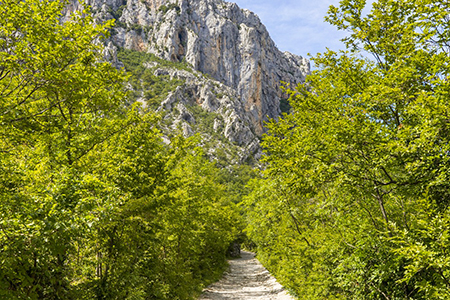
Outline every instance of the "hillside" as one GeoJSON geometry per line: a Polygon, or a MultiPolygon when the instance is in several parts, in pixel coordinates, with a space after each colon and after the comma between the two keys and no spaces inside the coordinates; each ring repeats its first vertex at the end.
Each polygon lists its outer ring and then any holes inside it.
{"type": "MultiPolygon", "coordinates": [[[[213,157],[223,155],[231,162],[253,162],[260,157],[259,139],[265,131],[263,123],[272,118],[278,118],[282,111],[288,111],[287,97],[280,88],[282,82],[288,83],[294,86],[303,81],[309,70],[309,61],[299,56],[278,50],[264,26],[255,14],[234,4],[219,0],[178,1],[174,0],[158,1],[134,0],[126,1],[108,1],[90,0],[86,3],[91,6],[95,17],[100,23],[114,18],[116,25],[111,32],[111,37],[107,42],[106,56],[118,66],[123,66],[123,55],[118,57],[117,53],[132,55],[128,50],[133,50],[147,55],[140,55],[141,67],[148,70],[142,72],[170,85],[176,84],[178,88],[170,88],[157,98],[151,98],[147,90],[149,86],[148,81],[138,78],[134,81],[135,99],[142,102],[150,109],[163,112],[168,134],[176,127],[180,128],[186,137],[200,131],[206,142],[214,146],[210,151],[213,157]]],[[[71,0],[66,15],[72,11],[81,9],[78,0],[71,0]]],[[[125,64],[126,69],[130,69],[130,64],[125,64]]]]}

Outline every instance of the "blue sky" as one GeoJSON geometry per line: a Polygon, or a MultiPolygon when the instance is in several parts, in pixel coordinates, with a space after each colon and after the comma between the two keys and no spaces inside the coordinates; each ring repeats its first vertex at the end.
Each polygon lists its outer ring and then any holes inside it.
{"type": "Polygon", "coordinates": [[[307,52],[314,56],[319,52],[321,53],[325,51],[327,47],[335,51],[344,49],[344,45],[339,40],[345,36],[345,32],[339,31],[334,27],[324,21],[329,6],[332,5],[338,6],[340,0],[233,0],[227,0],[230,2],[234,2],[242,8],[246,8],[258,15],[268,30],[271,36],[281,51],[287,51],[307,58],[307,52]]]}

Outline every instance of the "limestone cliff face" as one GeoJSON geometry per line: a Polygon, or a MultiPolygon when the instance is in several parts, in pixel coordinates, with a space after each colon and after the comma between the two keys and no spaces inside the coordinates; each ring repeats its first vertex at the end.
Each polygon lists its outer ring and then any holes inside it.
{"type": "MultiPolygon", "coordinates": [[[[192,105],[201,106],[205,111],[219,113],[220,117],[214,120],[214,130],[224,136],[232,143],[239,146],[240,152],[248,152],[255,157],[260,151],[257,140],[264,132],[263,123],[270,118],[277,118],[280,114],[280,100],[283,96],[280,87],[282,81],[294,86],[304,81],[305,77],[309,72],[309,62],[302,57],[286,52],[279,51],[258,17],[248,10],[239,8],[235,3],[230,3],[220,0],[86,0],[98,20],[116,19],[116,25],[107,44],[106,57],[120,66],[117,56],[117,47],[155,54],[158,57],[175,62],[183,62],[192,66],[193,72],[200,72],[211,76],[208,80],[198,80],[198,74],[194,76],[171,71],[171,77],[185,77],[187,83],[161,103],[159,110],[167,110],[167,116],[172,116],[175,124],[181,125],[187,136],[192,130],[192,122],[196,121],[183,112],[183,108],[192,105]],[[213,85],[221,87],[214,93],[226,95],[218,98],[212,92],[213,85]],[[178,108],[176,117],[170,110],[175,104],[178,108]]],[[[71,0],[66,13],[81,8],[78,0],[71,0]]],[[[245,159],[248,153],[239,158],[245,159]]]]}
{"type": "MultiPolygon", "coordinates": [[[[256,15],[248,10],[239,8],[235,3],[230,3],[219,0],[88,0],[95,13],[103,19],[116,18],[118,22],[112,38],[114,45],[126,48],[153,53],[163,58],[174,61],[186,61],[199,71],[209,74],[218,81],[236,90],[239,98],[252,122],[257,134],[263,134],[263,123],[268,117],[275,118],[280,115],[279,100],[282,95],[280,88],[281,80],[295,85],[303,81],[309,70],[309,61],[299,56],[278,50],[264,26],[256,15]]],[[[71,6],[78,7],[78,0],[73,0],[71,6]]]]}
{"type": "Polygon", "coordinates": [[[220,152],[229,158],[235,156],[230,161],[240,163],[254,159],[258,160],[261,154],[258,137],[255,133],[249,117],[245,112],[245,108],[239,100],[236,91],[222,83],[204,76],[196,70],[189,71],[157,66],[153,66],[155,75],[168,75],[171,79],[176,78],[183,81],[161,104],[157,110],[165,112],[164,119],[169,121],[170,127],[168,131],[181,127],[184,135],[189,136],[196,132],[203,133],[204,143],[215,144],[211,147],[206,147],[211,157],[218,157],[220,152]],[[199,113],[199,109],[208,114],[208,118],[199,113]]]}

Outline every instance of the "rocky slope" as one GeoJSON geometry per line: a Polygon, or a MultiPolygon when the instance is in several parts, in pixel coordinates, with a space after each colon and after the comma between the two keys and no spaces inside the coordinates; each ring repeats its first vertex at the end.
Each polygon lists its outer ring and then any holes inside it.
{"type": "Polygon", "coordinates": [[[259,139],[251,125],[251,121],[238,97],[236,91],[229,87],[194,69],[189,64],[174,63],[159,58],[154,55],[122,49],[118,54],[118,59],[124,63],[125,68],[129,69],[133,75],[130,81],[130,89],[134,91],[132,97],[143,104],[143,107],[161,113],[163,117],[162,125],[164,133],[182,132],[184,136],[190,136],[197,132],[202,134],[205,148],[209,150],[209,156],[218,160],[236,163],[250,162],[258,159],[260,154],[259,139]]]}
{"type": "MultiPolygon", "coordinates": [[[[217,120],[215,128],[222,128],[222,133],[230,141],[247,150],[253,149],[258,137],[264,133],[263,123],[270,118],[276,118],[281,114],[280,101],[285,97],[280,89],[281,81],[295,85],[302,82],[309,71],[309,62],[302,57],[286,52],[280,52],[269,35],[265,27],[254,13],[222,0],[87,0],[98,20],[116,19],[116,26],[107,47],[109,58],[117,63],[116,54],[117,48],[124,48],[154,54],[158,57],[174,62],[185,62],[195,70],[211,76],[209,81],[196,80],[198,74],[188,71],[184,74],[166,70],[171,76],[187,78],[188,86],[181,87],[161,103],[160,109],[166,109],[174,103],[174,99],[184,99],[180,103],[201,105],[207,112],[219,112],[223,120],[217,120]],[[209,86],[219,86],[224,97],[215,97],[209,86]],[[193,92],[186,94],[185,89],[193,92]]],[[[67,11],[81,8],[78,0],[71,0],[67,11]]],[[[189,132],[190,121],[180,118],[186,132],[189,132]]]]}

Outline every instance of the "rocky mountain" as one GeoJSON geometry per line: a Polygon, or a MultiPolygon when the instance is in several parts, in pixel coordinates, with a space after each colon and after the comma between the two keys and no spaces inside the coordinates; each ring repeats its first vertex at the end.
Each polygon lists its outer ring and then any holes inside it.
{"type": "MultiPolygon", "coordinates": [[[[277,118],[281,115],[280,102],[286,99],[280,88],[281,81],[295,85],[302,82],[309,71],[309,62],[302,57],[286,52],[279,51],[265,27],[257,16],[248,10],[239,8],[235,3],[230,3],[220,0],[86,0],[98,20],[116,19],[116,26],[107,45],[107,56],[119,66],[121,62],[117,55],[117,49],[127,49],[154,55],[153,57],[185,66],[181,69],[164,63],[160,60],[141,61],[143,69],[151,70],[153,76],[163,76],[168,81],[179,80],[180,84],[172,90],[158,103],[153,103],[154,109],[166,112],[165,118],[173,121],[171,126],[181,127],[186,136],[201,129],[194,125],[202,122],[188,110],[197,110],[196,106],[215,117],[209,115],[214,133],[225,138],[239,149],[239,160],[246,160],[249,156],[258,155],[259,147],[259,138],[264,132],[264,122],[271,118],[277,118]]],[[[140,94],[139,100],[145,102],[149,100],[145,96],[148,86],[142,84],[134,87],[140,94]]],[[[81,8],[79,0],[70,0],[67,13],[81,8]]]]}

